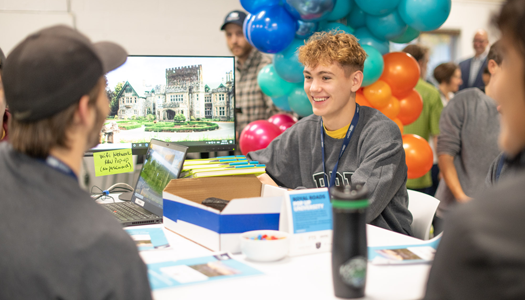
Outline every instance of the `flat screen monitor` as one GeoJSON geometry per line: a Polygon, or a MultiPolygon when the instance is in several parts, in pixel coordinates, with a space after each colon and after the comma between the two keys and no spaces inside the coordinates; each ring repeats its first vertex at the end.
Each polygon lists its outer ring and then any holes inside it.
{"type": "Polygon", "coordinates": [[[133,55],[128,57],[125,64],[106,75],[107,81],[106,91],[111,102],[111,112],[102,129],[100,144],[88,151],[87,155],[94,152],[127,148],[131,148],[133,154],[146,154],[151,138],[177,143],[189,147],[188,152],[230,151],[235,149],[236,142],[235,127],[235,69],[233,56],[218,57],[214,56],[155,56],[133,55]]]}

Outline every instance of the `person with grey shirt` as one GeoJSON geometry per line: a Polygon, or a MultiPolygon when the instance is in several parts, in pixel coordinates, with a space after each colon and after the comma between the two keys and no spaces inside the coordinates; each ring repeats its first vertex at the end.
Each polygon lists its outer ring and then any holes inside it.
{"type": "Polygon", "coordinates": [[[127,52],[120,46],[110,42],[93,43],[85,36],[73,28],[60,25],[43,29],[28,36],[10,52],[3,67],[3,81],[5,85],[5,98],[12,113],[9,129],[9,143],[0,143],[0,182],[1,200],[0,219],[4,223],[0,227],[0,268],[3,274],[0,284],[0,299],[152,299],[146,266],[139,255],[136,245],[112,214],[96,202],[79,186],[78,179],[85,151],[98,144],[102,127],[110,109],[104,74],[121,66],[127,60],[127,52]]]}
{"type": "Polygon", "coordinates": [[[366,54],[352,35],[340,33],[335,35],[327,32],[315,34],[299,51],[299,59],[305,66],[304,72],[305,78],[304,88],[312,105],[314,114],[301,120],[272,141],[267,148],[246,154],[247,158],[266,164],[266,173],[260,177],[262,182],[294,189],[299,187],[314,188],[356,184],[364,184],[370,194],[366,219],[367,223],[411,236],[412,215],[408,210],[407,188],[406,190],[407,169],[400,131],[396,124],[376,109],[358,106],[355,101],[355,92],[361,87],[363,66],[366,54]]]}
{"type": "MultiPolygon", "coordinates": [[[[500,152],[497,145],[497,141],[499,130],[499,116],[495,100],[491,99],[492,87],[490,82],[486,89],[487,94],[476,88],[467,89],[457,93],[453,100],[443,110],[440,121],[440,127],[441,133],[438,139],[437,149],[439,164],[443,177],[440,182],[435,196],[440,202],[436,215],[437,215],[435,232],[439,233],[442,229],[442,221],[450,207],[457,202],[467,202],[479,192],[483,190],[486,176],[492,162],[500,152]]],[[[492,78],[497,77],[502,60],[501,52],[498,41],[491,46],[488,56],[488,65],[492,78]]]]}

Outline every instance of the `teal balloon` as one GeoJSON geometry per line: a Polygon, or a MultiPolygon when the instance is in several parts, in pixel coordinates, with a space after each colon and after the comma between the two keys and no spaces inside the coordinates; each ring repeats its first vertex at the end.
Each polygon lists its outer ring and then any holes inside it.
{"type": "Polygon", "coordinates": [[[356,5],[355,4],[348,16],[347,15],[346,22],[347,20],[347,25],[353,28],[357,28],[364,27],[366,24],[366,14],[361,8],[356,5]]]}
{"type": "MultiPolygon", "coordinates": [[[[385,15],[393,11],[399,4],[401,0],[355,0],[356,4],[365,12],[371,15],[377,15],[375,16],[385,15]]],[[[414,0],[417,1],[422,1],[420,0],[414,0]]]]}
{"type": "Polygon", "coordinates": [[[392,39],[390,39],[391,42],[403,44],[405,43],[409,43],[415,39],[419,36],[420,32],[409,26],[407,26],[407,30],[400,36],[396,38],[392,39]]]}
{"type": "Polygon", "coordinates": [[[273,98],[272,99],[272,100],[275,106],[281,110],[287,111],[290,112],[291,110],[291,109],[288,102],[288,97],[287,95],[279,97],[273,98]]]}
{"type": "Polygon", "coordinates": [[[304,117],[311,115],[313,112],[312,106],[304,90],[303,85],[295,85],[295,87],[292,91],[288,96],[288,101],[289,105],[293,112],[297,113],[299,116],[304,117]]]}
{"type": "Polygon", "coordinates": [[[286,81],[279,76],[274,68],[273,64],[269,64],[261,69],[257,77],[258,83],[263,93],[272,98],[284,96],[290,93],[294,89],[295,85],[292,83],[286,81]]]}
{"type": "Polygon", "coordinates": [[[353,0],[337,0],[337,1],[334,8],[327,18],[330,21],[335,21],[344,18],[345,16],[349,14],[353,6],[353,0]]]}
{"type": "Polygon", "coordinates": [[[353,34],[354,32],[355,31],[351,28],[343,24],[336,22],[330,22],[326,23],[321,21],[319,31],[327,31],[325,32],[333,31],[333,30],[337,31],[341,30],[349,34],[353,34]]]}
{"type": "Polygon", "coordinates": [[[366,23],[367,27],[372,34],[378,38],[385,40],[387,40],[401,36],[405,32],[408,27],[402,19],[397,11],[394,11],[384,16],[378,16],[368,15],[366,18],[366,23]]]}
{"type": "Polygon", "coordinates": [[[427,0],[423,1],[419,0],[402,0],[398,7],[399,14],[407,25],[419,31],[430,31],[438,29],[447,19],[451,10],[451,0],[427,0]]]}
{"type": "Polygon", "coordinates": [[[304,77],[303,72],[304,68],[303,64],[299,62],[298,57],[298,48],[304,45],[304,41],[299,39],[294,39],[290,46],[281,52],[275,54],[273,61],[275,70],[280,77],[286,81],[295,83],[304,81],[304,77]]]}
{"type": "Polygon", "coordinates": [[[369,45],[373,47],[377,50],[383,55],[389,52],[389,42],[385,40],[379,39],[370,33],[370,31],[365,27],[361,27],[356,30],[354,34],[357,39],[359,40],[359,44],[362,45],[369,45]]]}
{"type": "Polygon", "coordinates": [[[367,57],[364,64],[364,68],[363,73],[364,77],[363,79],[362,86],[367,86],[377,81],[381,76],[383,72],[384,67],[384,63],[383,58],[380,52],[371,46],[367,45],[362,45],[362,47],[365,51],[367,53],[367,57]]]}
{"type": "Polygon", "coordinates": [[[306,22],[299,20],[297,22],[298,24],[298,28],[295,33],[295,38],[300,39],[307,39],[317,31],[319,27],[319,23],[313,22],[306,22]]]}

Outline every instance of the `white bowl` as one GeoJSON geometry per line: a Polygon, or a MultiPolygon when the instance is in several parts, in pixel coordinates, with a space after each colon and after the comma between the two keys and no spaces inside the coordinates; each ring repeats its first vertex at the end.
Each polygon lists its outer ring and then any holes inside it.
{"type": "Polygon", "coordinates": [[[283,258],[288,254],[289,248],[289,233],[273,230],[258,230],[256,231],[252,231],[246,232],[240,235],[241,242],[240,243],[242,253],[249,259],[256,261],[266,262],[279,260],[283,258]],[[272,240],[251,240],[252,237],[256,238],[260,235],[265,235],[278,237],[284,239],[272,240]]]}

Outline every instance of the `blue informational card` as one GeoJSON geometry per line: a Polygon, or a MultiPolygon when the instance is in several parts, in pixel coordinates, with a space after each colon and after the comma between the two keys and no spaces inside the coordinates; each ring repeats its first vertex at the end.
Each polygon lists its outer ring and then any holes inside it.
{"type": "Polygon", "coordinates": [[[293,225],[294,233],[304,233],[327,230],[332,230],[332,207],[331,207],[329,194],[327,190],[320,191],[312,189],[307,192],[298,194],[290,193],[291,208],[293,219],[293,225]]]}
{"type": "Polygon", "coordinates": [[[148,274],[151,287],[154,290],[176,287],[188,284],[202,283],[216,280],[229,279],[247,276],[263,274],[262,272],[230,257],[229,253],[220,253],[218,254],[209,256],[173,261],[167,261],[158,263],[148,264],[148,274]]]}
{"type": "Polygon", "coordinates": [[[151,250],[163,248],[166,248],[170,246],[165,234],[162,229],[162,228],[157,227],[153,228],[144,228],[130,229],[126,228],[125,230],[132,238],[136,243],[139,251],[151,250]]]}

